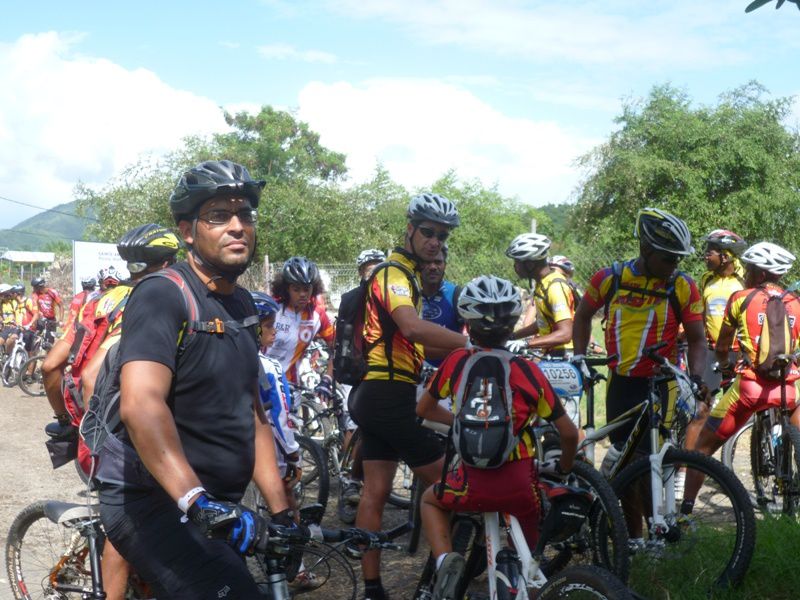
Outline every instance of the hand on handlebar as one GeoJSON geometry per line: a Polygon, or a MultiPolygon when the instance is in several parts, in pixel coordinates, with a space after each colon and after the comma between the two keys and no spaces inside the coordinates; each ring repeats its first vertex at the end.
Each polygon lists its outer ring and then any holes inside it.
{"type": "Polygon", "coordinates": [[[510,340],[506,342],[506,349],[510,352],[517,354],[528,348],[527,340],[521,339],[523,340],[510,340]]]}
{"type": "Polygon", "coordinates": [[[551,459],[539,463],[538,468],[539,474],[551,478],[558,479],[563,481],[568,479],[572,472],[566,472],[561,468],[560,459],[551,459]]]}
{"type": "Polygon", "coordinates": [[[326,402],[329,402],[333,396],[333,379],[329,375],[325,374],[321,377],[320,383],[314,388],[314,393],[321,399],[326,402]]]}
{"type": "Polygon", "coordinates": [[[187,514],[190,521],[202,529],[203,533],[211,535],[216,532],[228,529],[226,540],[240,554],[252,554],[266,527],[264,519],[249,509],[231,502],[218,500],[209,495],[202,493],[188,509],[187,514]]]}

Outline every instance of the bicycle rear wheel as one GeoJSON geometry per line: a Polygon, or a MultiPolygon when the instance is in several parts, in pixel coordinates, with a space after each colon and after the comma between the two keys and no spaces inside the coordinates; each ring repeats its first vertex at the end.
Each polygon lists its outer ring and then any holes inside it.
{"type": "Polygon", "coordinates": [[[633,596],[623,582],[608,571],[600,567],[588,565],[571,566],[562,571],[548,581],[539,591],[536,597],[537,600],[557,600],[565,597],[571,600],[632,600],[633,596]]]}
{"type": "Polygon", "coordinates": [[[675,489],[675,507],[666,507],[667,531],[650,533],[648,519],[651,514],[651,468],[649,457],[644,457],[627,466],[612,482],[615,491],[620,496],[632,539],[644,536],[633,548],[628,585],[635,592],[653,600],[672,598],[707,598],[713,590],[736,585],[742,580],[750,564],[756,537],[754,511],[746,491],[734,474],[717,460],[699,453],[671,447],[665,454],[662,465],[662,494],[675,484],[676,474],[685,468],[687,481],[693,472],[706,478],[696,498],[691,515],[681,515],[679,509],[683,499],[682,490],[675,489]]]}
{"type": "Polygon", "coordinates": [[[300,452],[302,463],[302,474],[301,481],[295,486],[294,491],[299,507],[312,503],[318,503],[325,507],[328,501],[330,488],[330,475],[326,456],[320,445],[313,440],[302,435],[297,435],[296,439],[300,446],[300,452]]]}
{"type": "Polygon", "coordinates": [[[22,365],[21,374],[19,378],[19,385],[23,392],[34,397],[45,395],[44,383],[41,371],[41,367],[46,355],[42,354],[30,358],[22,365]],[[29,374],[32,367],[32,374],[29,374]]]}
{"type": "Polygon", "coordinates": [[[787,436],[783,439],[791,444],[790,452],[788,453],[791,464],[784,467],[790,476],[787,482],[783,483],[783,512],[788,515],[793,516],[797,514],[800,503],[800,431],[789,423],[787,431],[787,436]]]}
{"type": "Polygon", "coordinates": [[[17,385],[22,367],[28,359],[27,351],[23,350],[18,350],[9,357],[3,365],[2,372],[2,378],[3,384],[7,387],[13,387],[17,385]]]}

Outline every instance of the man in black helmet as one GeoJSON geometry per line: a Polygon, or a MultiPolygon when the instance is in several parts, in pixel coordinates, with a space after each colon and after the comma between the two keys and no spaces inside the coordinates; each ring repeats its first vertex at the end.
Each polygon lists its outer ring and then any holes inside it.
{"type": "MultiPolygon", "coordinates": [[[[416,420],[416,387],[424,356],[443,357],[452,350],[467,345],[467,337],[422,319],[421,264],[438,258],[450,233],[460,222],[456,208],[450,200],[437,194],[421,194],[412,198],[407,214],[408,221],[403,247],[396,248],[388,257],[388,264],[375,270],[366,293],[365,335],[368,371],[350,399],[351,414],[362,432],[362,453],[364,469],[364,486],[356,521],[357,526],[372,530],[380,530],[384,506],[391,490],[398,460],[402,459],[427,484],[433,483],[441,474],[443,451],[432,432],[421,427],[416,420]]],[[[366,599],[381,600],[387,597],[380,578],[380,555],[377,550],[365,553],[362,563],[366,599]]]]}
{"type": "Polygon", "coordinates": [[[260,595],[241,555],[252,552],[265,524],[259,516],[238,504],[252,478],[272,509],[274,522],[294,527],[277,467],[272,432],[258,397],[258,348],[256,340],[257,317],[250,294],[235,283],[254,255],[256,211],[264,181],[254,181],[244,167],[228,161],[207,161],[183,173],[170,199],[170,208],[189,252],[186,260],[138,284],[128,301],[118,355],[120,394],[121,440],[144,468],[123,470],[121,483],[101,476],[101,516],[109,538],[160,599],[251,599],[260,595]]]}

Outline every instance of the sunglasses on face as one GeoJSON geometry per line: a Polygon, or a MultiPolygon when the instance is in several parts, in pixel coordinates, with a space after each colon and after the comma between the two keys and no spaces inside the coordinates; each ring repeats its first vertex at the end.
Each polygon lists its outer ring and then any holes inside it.
{"type": "Polygon", "coordinates": [[[222,209],[216,209],[210,210],[205,213],[198,215],[199,219],[211,225],[227,225],[235,215],[242,224],[253,225],[257,219],[257,211],[250,208],[244,208],[237,211],[233,211],[222,209]]]}
{"type": "Polygon", "coordinates": [[[656,252],[655,256],[661,261],[668,264],[676,265],[684,258],[680,255],[673,254],[662,252],[656,252]]]}
{"type": "Polygon", "coordinates": [[[428,227],[421,226],[417,228],[420,232],[426,239],[430,239],[434,237],[439,241],[444,242],[449,238],[450,232],[448,231],[437,231],[433,229],[428,227]]]}

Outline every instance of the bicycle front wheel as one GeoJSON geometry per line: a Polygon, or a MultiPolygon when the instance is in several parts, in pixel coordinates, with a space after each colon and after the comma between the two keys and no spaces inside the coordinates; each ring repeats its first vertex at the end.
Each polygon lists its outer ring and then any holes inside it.
{"type": "Polygon", "coordinates": [[[660,488],[663,497],[669,491],[675,492],[675,505],[663,507],[666,530],[652,531],[649,520],[652,516],[651,469],[649,457],[644,457],[627,466],[611,483],[621,500],[631,539],[632,556],[628,584],[635,592],[653,600],[672,598],[706,598],[714,589],[734,586],[742,580],[749,566],[755,544],[755,518],[753,508],[746,491],[734,474],[717,460],[699,453],[671,447],[665,454],[662,464],[660,488]],[[682,515],[679,509],[684,498],[683,487],[680,482],[684,472],[686,480],[698,476],[704,479],[690,515],[682,515]]]}
{"type": "Polygon", "coordinates": [[[586,565],[579,565],[570,567],[559,573],[548,581],[539,591],[536,597],[537,600],[556,600],[564,598],[571,600],[632,600],[632,595],[624,583],[607,570],[596,566],[586,565]]]}
{"type": "Polygon", "coordinates": [[[3,384],[7,387],[13,387],[17,385],[22,367],[28,359],[27,351],[23,350],[16,351],[8,358],[3,366],[2,373],[2,378],[3,384]]]}
{"type": "Polygon", "coordinates": [[[19,385],[23,392],[34,397],[45,395],[44,384],[41,369],[41,367],[46,355],[41,354],[30,358],[22,365],[19,381],[19,385]]]}
{"type": "Polygon", "coordinates": [[[328,500],[330,488],[330,477],[327,459],[320,445],[313,440],[303,435],[295,435],[296,439],[300,446],[300,452],[302,463],[302,476],[300,481],[293,490],[299,507],[312,503],[318,503],[325,507],[328,500]]]}

